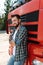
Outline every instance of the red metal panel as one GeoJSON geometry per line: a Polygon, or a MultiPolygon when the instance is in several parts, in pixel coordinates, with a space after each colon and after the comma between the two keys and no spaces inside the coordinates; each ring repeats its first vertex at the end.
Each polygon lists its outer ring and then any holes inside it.
{"type": "Polygon", "coordinates": [[[15,14],[19,14],[19,8],[18,8],[14,10],[10,12],[9,11],[8,18],[9,20],[11,17],[11,15],[15,14]]]}
{"type": "Polygon", "coordinates": [[[14,10],[8,14],[8,19],[12,18],[11,17],[11,15],[15,14],[19,14],[19,12],[18,8],[14,10]]]}
{"type": "Polygon", "coordinates": [[[43,9],[43,0],[40,0],[40,8],[43,9]]]}
{"type": "Polygon", "coordinates": [[[9,13],[8,15],[8,19],[11,19],[11,14],[9,13]]]}
{"type": "Polygon", "coordinates": [[[36,38],[28,38],[29,40],[38,41],[38,39],[36,38]]]}
{"type": "Polygon", "coordinates": [[[30,49],[30,54],[33,55],[40,57],[43,57],[43,53],[42,55],[43,51],[43,47],[42,49],[43,46],[41,46],[38,44],[39,45],[33,44],[31,44],[30,49]]]}
{"type": "Polygon", "coordinates": [[[33,11],[39,10],[39,0],[33,0],[23,5],[9,13],[8,18],[12,17],[11,16],[11,15],[16,14],[22,15],[28,13],[32,12],[33,11]],[[36,4],[37,2],[37,6],[36,4]]]}
{"type": "Polygon", "coordinates": [[[40,9],[39,15],[39,19],[38,30],[38,39],[39,41],[43,41],[43,9],[40,9]]]}
{"type": "MultiPolygon", "coordinates": [[[[25,4],[27,5],[23,5],[22,10],[23,10],[23,14],[29,13],[33,11],[39,10],[39,0],[33,0],[27,3],[25,4]],[[37,6],[36,4],[37,2],[37,6]]],[[[20,9],[20,11],[21,11],[21,10],[20,9]]]]}
{"type": "Polygon", "coordinates": [[[25,22],[21,23],[21,24],[26,26],[29,25],[34,25],[39,23],[35,21],[36,22],[27,22],[29,23],[25,22]]]}
{"type": "Polygon", "coordinates": [[[41,62],[43,62],[43,57],[42,59],[43,55],[43,46],[41,46],[38,44],[39,45],[35,44],[30,44],[29,46],[28,44],[28,48],[29,52],[28,50],[29,57],[28,60],[29,58],[28,62],[29,60],[30,65],[33,65],[32,62],[34,59],[39,60],[41,62]]]}

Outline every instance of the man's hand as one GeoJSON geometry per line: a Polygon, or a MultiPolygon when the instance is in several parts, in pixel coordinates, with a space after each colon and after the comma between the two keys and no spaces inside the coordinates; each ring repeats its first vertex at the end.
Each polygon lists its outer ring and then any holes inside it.
{"type": "Polygon", "coordinates": [[[8,51],[9,55],[12,55],[13,53],[13,47],[11,45],[10,43],[8,51]]]}
{"type": "Polygon", "coordinates": [[[16,45],[14,41],[12,40],[8,43],[10,43],[13,48],[15,45],[16,45]]]}
{"type": "Polygon", "coordinates": [[[8,52],[10,56],[11,55],[13,54],[13,47],[15,46],[15,42],[12,40],[8,43],[10,43],[8,52]]]}

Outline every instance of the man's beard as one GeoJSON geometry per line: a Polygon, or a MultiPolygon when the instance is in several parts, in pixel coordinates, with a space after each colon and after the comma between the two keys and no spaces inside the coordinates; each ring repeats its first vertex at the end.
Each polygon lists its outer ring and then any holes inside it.
{"type": "Polygon", "coordinates": [[[14,27],[17,28],[18,27],[20,23],[19,23],[14,27]]]}

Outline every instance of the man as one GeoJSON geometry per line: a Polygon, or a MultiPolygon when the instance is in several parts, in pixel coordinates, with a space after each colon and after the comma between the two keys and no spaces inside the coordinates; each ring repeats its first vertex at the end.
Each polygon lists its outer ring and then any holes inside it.
{"type": "Polygon", "coordinates": [[[25,27],[21,25],[21,21],[20,16],[16,14],[17,15],[13,15],[11,16],[12,24],[14,24],[15,27],[14,28],[13,34],[12,32],[9,38],[10,48],[9,49],[9,53],[11,56],[9,60],[7,65],[23,65],[25,60],[26,60],[27,56],[27,31],[25,27]]]}

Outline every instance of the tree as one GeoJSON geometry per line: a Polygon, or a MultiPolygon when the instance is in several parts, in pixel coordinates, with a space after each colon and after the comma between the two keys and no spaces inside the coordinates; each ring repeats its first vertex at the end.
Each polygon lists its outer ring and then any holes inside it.
{"type": "Polygon", "coordinates": [[[4,18],[5,17],[1,17],[0,15],[0,30],[3,30],[4,18]]]}
{"type": "Polygon", "coordinates": [[[5,5],[4,3],[5,7],[5,10],[4,8],[5,12],[4,23],[3,28],[5,31],[6,27],[6,22],[8,18],[8,15],[10,7],[11,0],[6,0],[5,5]]]}

